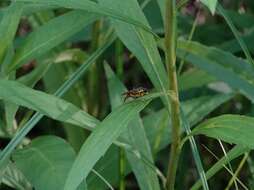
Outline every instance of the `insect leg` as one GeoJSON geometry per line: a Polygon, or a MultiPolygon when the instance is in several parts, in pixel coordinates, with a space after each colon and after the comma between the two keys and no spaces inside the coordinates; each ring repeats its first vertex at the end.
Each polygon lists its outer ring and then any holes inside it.
{"type": "Polygon", "coordinates": [[[124,103],[129,97],[127,94],[124,99],[124,103]]]}

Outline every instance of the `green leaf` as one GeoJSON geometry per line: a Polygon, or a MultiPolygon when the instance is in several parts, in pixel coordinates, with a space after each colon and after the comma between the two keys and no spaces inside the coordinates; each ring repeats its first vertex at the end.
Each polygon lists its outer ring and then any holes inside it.
{"type": "Polygon", "coordinates": [[[72,147],[68,144],[62,139],[58,137],[54,136],[42,136],[33,140],[29,145],[22,149],[15,151],[12,157],[16,165],[22,172],[25,176],[32,184],[36,190],[50,190],[63,189],[63,187],[69,171],[74,161],[76,155],[72,147]]]}
{"type": "MultiPolygon", "coordinates": [[[[122,133],[121,138],[129,145],[139,154],[146,159],[152,164],[154,164],[150,146],[144,129],[142,121],[139,115],[136,115],[133,120],[129,124],[127,129],[122,133]]],[[[131,152],[126,151],[126,155],[139,184],[139,188],[145,190],[153,190],[160,189],[159,182],[156,173],[153,168],[135,155],[131,152]]],[[[121,94],[127,90],[125,87],[113,72],[108,64],[104,64],[106,73],[109,92],[109,96],[112,110],[121,104],[123,100],[121,94]]]]}
{"type": "MultiPolygon", "coordinates": [[[[242,51],[242,49],[237,39],[233,39],[228,41],[227,41],[223,43],[220,46],[219,44],[219,48],[223,49],[224,50],[228,51],[232,53],[237,53],[241,51],[242,51]]],[[[254,49],[254,33],[253,31],[249,31],[251,32],[245,34],[241,36],[242,40],[244,41],[247,46],[249,50],[249,51],[253,51],[254,49]]]]}
{"type": "Polygon", "coordinates": [[[234,10],[228,10],[224,9],[224,13],[226,14],[228,18],[230,18],[232,23],[237,27],[235,28],[242,29],[251,28],[253,26],[254,22],[254,15],[248,12],[240,13],[238,11],[234,10]]]}
{"type": "MultiPolygon", "coordinates": [[[[35,69],[29,73],[17,79],[17,81],[18,81],[27,86],[32,88],[41,78],[45,73],[50,66],[52,64],[46,63],[40,63],[35,69]]],[[[5,104],[6,122],[6,126],[9,133],[10,134],[12,135],[15,131],[13,129],[13,122],[15,119],[16,112],[18,111],[19,106],[10,102],[6,101],[5,100],[5,104]]]]}
{"type": "MultiPolygon", "coordinates": [[[[115,39],[113,35],[109,40],[94,52],[77,70],[72,74],[68,80],[66,80],[54,94],[59,97],[63,96],[80,78],[91,64],[95,62],[95,61],[112,43],[115,39]]],[[[43,116],[43,114],[37,112],[31,118],[14,136],[8,144],[3,150],[0,155],[0,171],[4,169],[9,158],[9,157],[14,150],[15,148],[22,140],[33,128],[40,120],[43,116]]]]}
{"type": "Polygon", "coordinates": [[[253,65],[254,63],[254,62],[248,49],[245,43],[241,37],[240,37],[239,33],[233,23],[231,19],[224,10],[224,8],[220,5],[218,5],[218,7],[217,12],[224,18],[231,30],[237,40],[243,51],[249,63],[253,65]]]}
{"type": "MultiPolygon", "coordinates": [[[[73,66],[72,62],[66,62],[68,63],[52,64],[52,65],[48,71],[43,79],[44,84],[45,86],[45,90],[50,93],[52,93],[65,81],[67,76],[70,74],[71,70],[73,70],[73,66]]],[[[64,128],[67,140],[74,149],[76,151],[78,151],[86,138],[89,134],[85,135],[85,130],[82,128],[78,128],[66,123],[61,123],[64,128]]],[[[84,86],[82,85],[79,82],[65,94],[64,97],[65,100],[71,102],[75,105],[77,106],[82,105],[82,101],[80,95],[84,93],[84,86]]]]}
{"type": "MultiPolygon", "coordinates": [[[[212,177],[219,171],[223,168],[223,166],[227,164],[232,160],[236,158],[245,152],[247,152],[249,149],[245,147],[239,146],[241,145],[237,145],[229,151],[226,156],[223,157],[219,160],[206,172],[206,177],[208,181],[211,177],[212,177]]],[[[201,186],[202,185],[200,180],[198,180],[191,188],[191,190],[198,190],[201,186]]]]}
{"type": "MultiPolygon", "coordinates": [[[[107,151],[105,155],[97,162],[94,168],[97,172],[105,178],[111,185],[116,186],[119,184],[119,164],[115,164],[119,162],[119,147],[112,145],[107,151]]],[[[87,178],[88,188],[89,190],[106,189],[106,184],[101,181],[94,173],[90,173],[88,177],[87,178]]],[[[130,168],[127,162],[126,171],[127,169],[126,173],[132,171],[128,168],[130,168]]]]}
{"type": "Polygon", "coordinates": [[[151,33],[153,33],[150,28],[145,25],[141,22],[133,15],[126,14],[126,13],[119,10],[120,9],[115,9],[111,6],[101,6],[101,4],[99,4],[93,1],[87,0],[81,0],[83,1],[77,0],[69,0],[65,1],[61,0],[17,0],[20,2],[37,3],[41,5],[49,5],[67,8],[72,9],[76,9],[86,11],[90,13],[95,13],[96,15],[107,16],[135,25],[151,33]]]}
{"type": "Polygon", "coordinates": [[[74,190],[80,184],[83,179],[85,179],[98,160],[102,157],[110,146],[120,135],[126,128],[131,120],[151,101],[151,96],[145,98],[141,98],[122,105],[117,108],[102,121],[95,129],[83,145],[73,165],[69,174],[65,185],[63,190],[74,190]],[[82,167],[82,172],[79,171],[82,167]]]}
{"type": "Polygon", "coordinates": [[[217,4],[217,0],[201,0],[202,3],[208,7],[212,14],[214,14],[216,9],[217,4]]]}
{"type": "Polygon", "coordinates": [[[158,6],[159,6],[161,15],[164,22],[165,22],[165,0],[157,0],[158,6]]]}
{"type": "MultiPolygon", "coordinates": [[[[157,90],[158,91],[166,93],[168,86],[168,82],[166,72],[158,51],[156,42],[154,36],[137,27],[112,19],[112,24],[115,29],[118,36],[125,45],[137,58],[141,64],[147,75],[150,79],[157,90]]],[[[117,9],[122,12],[128,15],[132,15],[140,20],[144,25],[149,26],[149,25],[137,1],[135,0],[122,1],[116,0],[99,0],[99,3],[105,6],[110,6],[115,9],[117,9]]],[[[169,103],[167,98],[162,97],[167,107],[169,103]]]]}
{"type": "Polygon", "coordinates": [[[2,179],[1,182],[2,183],[8,186],[18,190],[32,190],[32,185],[30,183],[23,174],[15,165],[14,163],[10,162],[9,162],[8,166],[5,171],[2,179]]]}
{"type": "Polygon", "coordinates": [[[252,149],[254,148],[254,118],[245,116],[237,115],[223,115],[208,120],[202,123],[198,126],[192,131],[192,135],[197,135],[202,134],[213,138],[220,139],[226,142],[230,143],[237,144],[248,147],[252,149]]]}
{"type": "Polygon", "coordinates": [[[188,117],[188,120],[191,126],[193,126],[195,125],[203,119],[210,113],[224,103],[228,101],[232,98],[234,94],[217,94],[219,95],[207,96],[203,96],[189,100],[185,101],[183,105],[183,108],[185,113],[188,117]]]}
{"type": "Polygon", "coordinates": [[[40,27],[30,34],[28,36],[21,47],[17,49],[17,53],[15,55],[13,63],[9,66],[8,71],[14,70],[21,65],[39,56],[55,47],[68,39],[72,36],[77,33],[81,30],[86,26],[99,18],[98,16],[90,13],[86,13],[81,11],[73,11],[57,17],[51,20],[44,25],[40,27]]]}
{"type": "Polygon", "coordinates": [[[34,90],[23,85],[17,82],[5,80],[0,80],[0,99],[1,99],[26,107],[30,109],[35,110],[51,118],[72,124],[91,129],[98,123],[98,120],[78,108],[72,104],[65,101],[54,96],[40,91],[34,90]]]}
{"type": "Polygon", "coordinates": [[[188,90],[193,88],[197,88],[208,84],[209,83],[214,82],[216,81],[215,77],[212,76],[206,73],[205,71],[197,69],[193,69],[193,70],[188,71],[179,76],[179,90],[181,91],[188,90]]]}
{"type": "Polygon", "coordinates": [[[253,85],[254,79],[253,81],[254,75],[254,67],[242,59],[236,57],[229,53],[216,48],[204,46],[196,42],[188,42],[180,40],[178,44],[177,56],[193,64],[201,69],[205,70],[208,74],[212,75],[218,79],[225,82],[233,88],[238,90],[248,98],[251,100],[254,100],[254,90],[253,85]]]}
{"type": "Polygon", "coordinates": [[[19,22],[22,13],[23,7],[23,3],[21,3],[13,2],[5,11],[1,20],[0,25],[0,64],[1,64],[4,57],[6,51],[9,47],[11,44],[16,32],[19,22]]]}
{"type": "Polygon", "coordinates": [[[34,86],[45,74],[50,67],[51,65],[52,64],[48,62],[44,62],[42,63],[41,63],[29,73],[17,79],[17,81],[29,87],[34,87],[34,86]]]}

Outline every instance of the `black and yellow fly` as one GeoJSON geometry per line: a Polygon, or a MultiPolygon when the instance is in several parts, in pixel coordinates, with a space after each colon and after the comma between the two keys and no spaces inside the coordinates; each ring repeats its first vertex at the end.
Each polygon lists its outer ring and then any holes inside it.
{"type": "Polygon", "coordinates": [[[125,96],[124,101],[125,102],[128,98],[132,97],[130,98],[135,98],[135,99],[139,97],[141,97],[147,94],[148,94],[148,90],[146,88],[142,87],[138,87],[123,93],[122,95],[125,96]]]}

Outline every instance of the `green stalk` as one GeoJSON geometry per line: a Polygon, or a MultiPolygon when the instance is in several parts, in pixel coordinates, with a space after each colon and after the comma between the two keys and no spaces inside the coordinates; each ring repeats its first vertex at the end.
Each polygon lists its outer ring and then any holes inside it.
{"type": "Polygon", "coordinates": [[[170,152],[170,157],[168,166],[166,186],[166,190],[173,190],[174,188],[177,168],[180,152],[180,140],[181,142],[180,133],[180,104],[179,100],[177,80],[176,67],[176,40],[177,36],[176,33],[177,29],[176,6],[176,0],[166,0],[165,24],[165,49],[166,63],[168,71],[169,83],[169,89],[174,92],[175,98],[171,100],[171,110],[172,132],[172,142],[170,152]]]}
{"type": "MultiPolygon", "coordinates": [[[[198,12],[192,26],[190,33],[188,37],[188,43],[192,40],[194,33],[196,29],[198,19],[200,12],[199,14],[199,10],[198,12]]],[[[184,63],[186,62],[184,62],[186,55],[187,57],[187,51],[186,54],[185,54],[183,59],[181,60],[178,71],[178,75],[180,75],[182,71],[184,63]]]]}
{"type": "MultiPolygon", "coordinates": [[[[123,78],[123,47],[122,43],[118,38],[115,43],[115,61],[117,77],[121,79],[123,78]]],[[[119,153],[119,180],[119,190],[125,190],[126,188],[125,178],[126,162],[125,149],[121,147],[120,146],[119,153]]]]}
{"type": "Polygon", "coordinates": [[[123,46],[122,42],[118,39],[117,41],[116,39],[115,46],[115,53],[116,69],[116,73],[118,77],[118,78],[122,79],[123,77],[123,63],[124,65],[123,58],[123,46]]]}
{"type": "Polygon", "coordinates": [[[125,149],[121,147],[119,151],[119,158],[120,156],[119,163],[119,175],[120,179],[119,184],[119,190],[123,190],[127,189],[124,187],[126,187],[125,180],[125,172],[126,166],[125,168],[126,163],[125,154],[125,149]]]}
{"type": "MultiPolygon", "coordinates": [[[[92,65],[89,71],[88,78],[88,102],[87,100],[88,111],[91,115],[98,116],[100,99],[100,96],[98,96],[100,93],[100,82],[101,69],[99,68],[99,64],[100,60],[96,60],[96,63],[92,65]]],[[[102,22],[100,19],[93,24],[92,33],[91,52],[95,51],[99,46],[101,42],[101,36],[100,29],[101,31],[102,22]]]]}

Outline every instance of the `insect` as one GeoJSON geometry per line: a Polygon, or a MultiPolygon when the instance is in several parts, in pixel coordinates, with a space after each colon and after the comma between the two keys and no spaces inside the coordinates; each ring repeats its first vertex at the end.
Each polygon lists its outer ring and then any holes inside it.
{"type": "Polygon", "coordinates": [[[125,96],[124,101],[125,102],[129,97],[136,98],[141,97],[147,94],[148,94],[148,90],[146,88],[142,87],[138,87],[123,93],[122,95],[125,96]]]}

